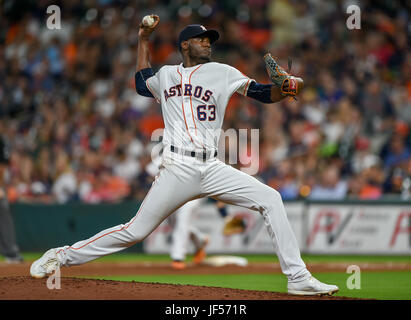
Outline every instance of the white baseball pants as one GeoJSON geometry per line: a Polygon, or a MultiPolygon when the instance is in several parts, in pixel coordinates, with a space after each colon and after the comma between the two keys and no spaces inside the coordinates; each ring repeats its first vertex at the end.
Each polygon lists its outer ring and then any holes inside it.
{"type": "Polygon", "coordinates": [[[283,272],[290,282],[302,281],[310,276],[310,274],[301,258],[297,241],[289,223],[280,194],[275,190],[259,181],[255,178],[226,164],[215,158],[206,161],[173,153],[166,147],[163,153],[162,166],[151,187],[135,216],[128,223],[119,225],[105,230],[86,240],[80,241],[72,245],[58,248],[58,258],[64,266],[80,265],[105,255],[117,252],[144,240],[158,225],[172,213],[187,202],[194,199],[204,197],[211,197],[227,203],[244,207],[258,212],[263,216],[266,228],[271,238],[283,272]]]}
{"type": "Polygon", "coordinates": [[[196,249],[200,248],[205,241],[206,237],[196,226],[194,226],[191,220],[192,218],[192,213],[200,206],[203,201],[202,199],[197,199],[187,203],[175,212],[174,215],[175,220],[172,233],[172,242],[170,250],[170,256],[172,260],[184,261],[188,250],[189,240],[192,241],[196,249]]]}

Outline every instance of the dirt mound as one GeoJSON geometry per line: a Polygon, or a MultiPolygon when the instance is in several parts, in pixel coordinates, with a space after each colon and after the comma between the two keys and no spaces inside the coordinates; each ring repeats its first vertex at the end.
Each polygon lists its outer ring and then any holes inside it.
{"type": "Polygon", "coordinates": [[[0,278],[0,299],[3,300],[298,300],[346,300],[351,298],[334,296],[312,297],[306,297],[294,296],[283,293],[260,291],[198,286],[186,285],[177,285],[153,283],[127,282],[103,280],[83,279],[65,277],[61,277],[60,288],[51,290],[47,287],[47,279],[36,279],[26,276],[17,276],[0,278]]]}

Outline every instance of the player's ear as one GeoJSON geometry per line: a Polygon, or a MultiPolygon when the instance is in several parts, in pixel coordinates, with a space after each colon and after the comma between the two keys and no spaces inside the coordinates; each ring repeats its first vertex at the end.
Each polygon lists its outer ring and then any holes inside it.
{"type": "Polygon", "coordinates": [[[188,49],[189,44],[188,41],[184,41],[182,42],[181,43],[181,49],[184,50],[188,49]]]}

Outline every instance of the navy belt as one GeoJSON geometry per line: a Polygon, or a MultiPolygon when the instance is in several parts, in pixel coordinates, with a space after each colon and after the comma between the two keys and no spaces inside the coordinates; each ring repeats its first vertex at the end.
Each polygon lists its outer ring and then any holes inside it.
{"type": "Polygon", "coordinates": [[[200,152],[191,151],[178,148],[172,145],[171,144],[170,149],[171,151],[175,153],[181,154],[183,155],[197,158],[203,161],[205,161],[211,158],[212,157],[216,157],[217,155],[217,150],[213,151],[207,150],[200,152]]]}

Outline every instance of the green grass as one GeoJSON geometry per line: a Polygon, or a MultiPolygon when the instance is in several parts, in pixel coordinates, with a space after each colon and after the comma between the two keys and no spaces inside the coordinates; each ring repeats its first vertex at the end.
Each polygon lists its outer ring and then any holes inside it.
{"type": "MultiPolygon", "coordinates": [[[[315,263],[342,262],[383,263],[391,262],[392,263],[411,263],[411,255],[383,256],[361,255],[302,255],[303,260],[307,263],[315,263]]],[[[137,253],[119,253],[106,256],[99,259],[96,261],[103,262],[145,262],[162,263],[171,261],[169,255],[164,254],[152,255],[137,253]]],[[[247,258],[249,262],[258,262],[262,263],[267,262],[278,262],[278,258],[274,255],[259,254],[244,254],[239,256],[247,258]]],[[[23,253],[24,260],[32,261],[40,257],[43,253],[23,253]]],[[[187,259],[190,260],[192,256],[188,255],[187,259]]],[[[3,259],[0,256],[0,261],[3,259]]]]}
{"type": "MultiPolygon", "coordinates": [[[[240,289],[286,292],[286,278],[281,274],[264,274],[220,275],[217,274],[213,275],[143,275],[123,276],[93,277],[99,279],[125,281],[148,282],[152,282],[174,284],[185,284],[205,286],[222,287],[240,289]]],[[[347,280],[350,275],[343,273],[326,273],[314,274],[318,279],[324,282],[338,285],[340,289],[338,296],[343,296],[357,298],[393,300],[411,300],[411,272],[388,272],[361,272],[361,289],[347,289],[347,280]]]]}
{"type": "MultiPolygon", "coordinates": [[[[360,255],[302,255],[303,260],[307,263],[336,262],[352,262],[385,263],[389,262],[396,263],[411,263],[411,256],[382,256],[360,255]]],[[[99,261],[103,262],[124,261],[138,261],[142,262],[146,261],[155,262],[169,262],[170,258],[169,255],[165,255],[129,254],[116,254],[100,258],[99,261]]],[[[249,262],[271,263],[277,263],[278,259],[276,255],[267,255],[263,254],[259,255],[255,254],[240,254],[239,256],[247,258],[249,262]]],[[[190,260],[192,257],[188,255],[187,259],[190,260]]]]}
{"type": "Polygon", "coordinates": [[[324,255],[302,255],[303,260],[308,263],[317,262],[346,262],[344,263],[351,262],[385,263],[389,262],[396,263],[411,263],[411,256],[402,255],[394,256],[387,256],[383,255],[379,256],[371,255],[328,255],[330,256],[324,255]]]}

